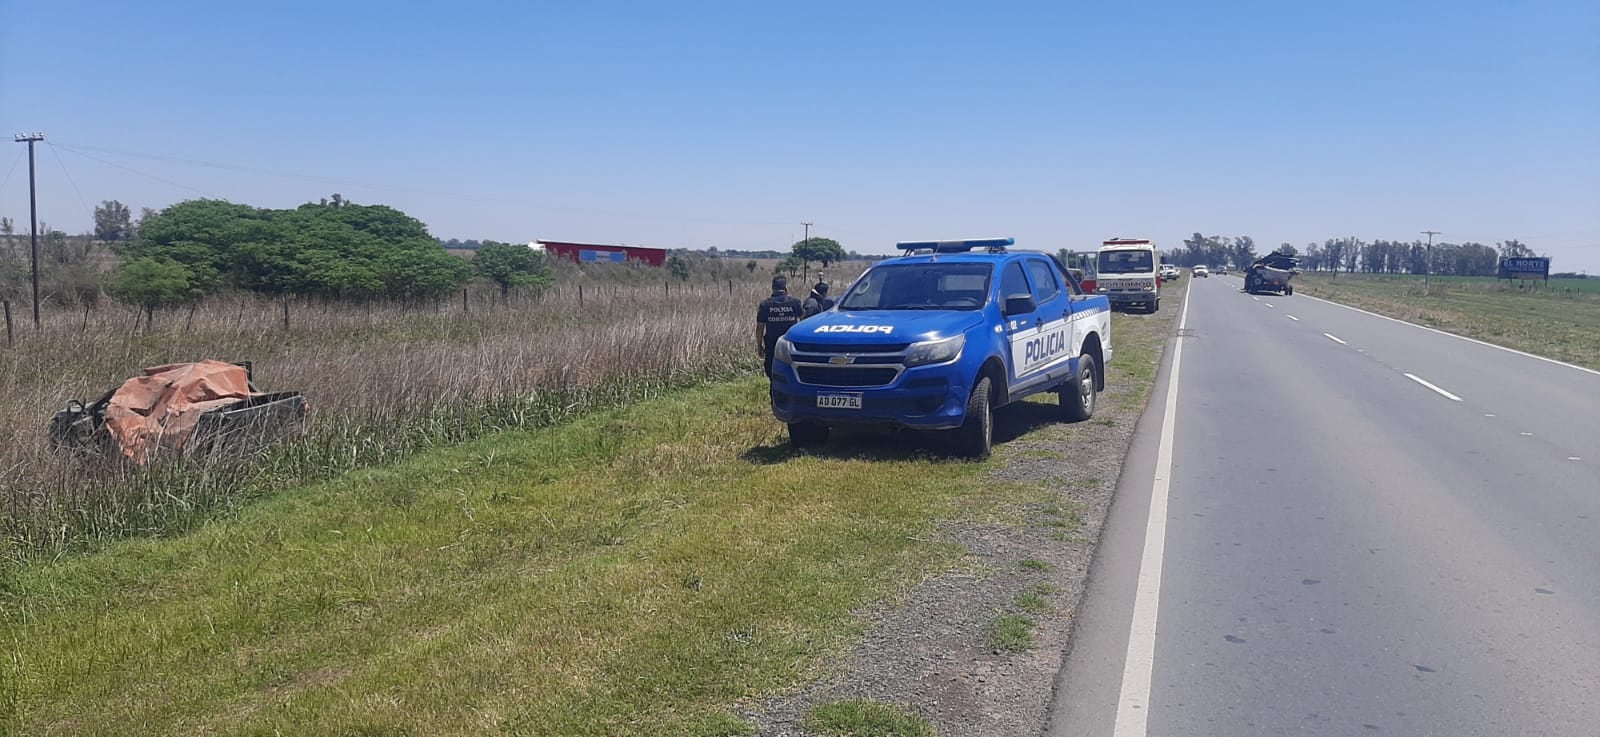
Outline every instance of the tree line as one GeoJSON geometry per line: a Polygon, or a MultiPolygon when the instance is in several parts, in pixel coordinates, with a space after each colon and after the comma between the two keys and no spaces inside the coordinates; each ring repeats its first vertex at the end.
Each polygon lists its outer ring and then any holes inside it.
{"type": "MultiPolygon", "coordinates": [[[[1321,243],[1311,242],[1300,248],[1284,242],[1273,250],[1297,256],[1304,271],[1339,271],[1381,274],[1422,274],[1429,271],[1429,247],[1425,241],[1370,240],[1348,237],[1327,239],[1321,243]]],[[[1431,248],[1431,273],[1441,275],[1470,276],[1495,276],[1500,258],[1534,257],[1538,255],[1532,248],[1516,239],[1510,239],[1491,246],[1475,242],[1455,243],[1445,242],[1433,244],[1431,248]]],[[[1252,237],[1205,236],[1198,232],[1184,240],[1184,248],[1171,250],[1162,255],[1164,261],[1182,266],[1203,264],[1243,269],[1260,256],[1252,237]]]]}
{"type": "MultiPolygon", "coordinates": [[[[341,300],[393,299],[415,301],[438,298],[459,290],[475,277],[496,284],[504,295],[516,286],[549,284],[550,272],[541,255],[521,245],[481,241],[471,261],[449,254],[419,220],[384,205],[355,205],[339,195],[290,209],[270,209],[210,199],[184,201],[157,212],[145,208],[136,221],[129,207],[111,200],[96,208],[94,235],[73,236],[41,226],[41,273],[49,277],[44,296],[48,300],[92,306],[103,292],[144,309],[148,320],[157,308],[193,302],[215,292],[237,290],[268,296],[311,296],[341,300]]],[[[0,292],[9,299],[23,297],[27,290],[26,246],[19,248],[13,221],[0,218],[0,236],[7,237],[0,251],[0,292]]]]}

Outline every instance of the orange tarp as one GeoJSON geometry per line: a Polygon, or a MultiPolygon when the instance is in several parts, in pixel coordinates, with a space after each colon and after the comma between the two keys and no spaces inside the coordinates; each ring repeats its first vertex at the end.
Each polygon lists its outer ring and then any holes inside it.
{"type": "Polygon", "coordinates": [[[106,428],[119,443],[124,455],[143,464],[158,447],[182,448],[203,413],[251,397],[246,368],[210,359],[196,363],[180,363],[144,369],[144,375],[127,380],[114,393],[104,413],[106,428]]]}

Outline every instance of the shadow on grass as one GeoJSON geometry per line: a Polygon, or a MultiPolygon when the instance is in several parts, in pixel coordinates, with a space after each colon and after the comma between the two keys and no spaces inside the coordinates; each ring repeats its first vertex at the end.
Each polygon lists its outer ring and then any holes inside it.
{"type": "MultiPolygon", "coordinates": [[[[951,447],[951,433],[883,428],[855,428],[846,426],[833,428],[826,443],[802,449],[796,448],[785,441],[752,447],[740,456],[747,462],[759,465],[777,464],[805,455],[841,460],[905,461],[916,460],[963,462],[967,459],[955,454],[951,447]]],[[[1000,409],[996,412],[992,441],[997,445],[1014,441],[1039,428],[1060,422],[1058,405],[1035,402],[1019,402],[1000,409]]]]}

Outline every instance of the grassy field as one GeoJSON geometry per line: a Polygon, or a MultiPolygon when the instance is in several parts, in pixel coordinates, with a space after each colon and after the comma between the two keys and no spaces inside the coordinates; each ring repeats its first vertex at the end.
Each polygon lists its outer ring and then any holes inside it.
{"type": "Polygon", "coordinates": [[[1552,280],[1557,289],[1509,287],[1492,279],[1435,277],[1430,290],[1424,291],[1419,278],[1341,274],[1335,280],[1328,274],[1305,274],[1296,280],[1296,291],[1500,345],[1592,368],[1600,368],[1600,291],[1587,291],[1575,285],[1600,285],[1600,280],[1552,280]],[[1572,285],[1575,291],[1562,291],[1572,285]]]}
{"type": "MultiPolygon", "coordinates": [[[[180,535],[109,543],[95,553],[14,563],[0,585],[0,635],[13,651],[0,664],[0,733],[39,735],[120,734],[336,734],[723,735],[749,732],[736,707],[814,678],[867,625],[861,614],[958,561],[962,552],[931,534],[940,520],[983,519],[1044,497],[1040,489],[990,479],[994,462],[971,463],[926,456],[889,441],[835,444],[822,454],[794,454],[768,411],[760,378],[695,387],[537,430],[499,433],[265,496],[180,535]]],[[[1117,315],[1119,351],[1113,380],[1147,387],[1167,331],[1134,323],[1144,316],[1117,315]]],[[[895,719],[894,715],[838,710],[816,716],[819,728],[838,729],[895,719]]]]}
{"type": "Polygon", "coordinates": [[[572,279],[559,287],[502,301],[497,290],[485,289],[435,304],[405,305],[293,302],[285,328],[283,303],[236,295],[161,314],[147,331],[134,311],[110,304],[89,311],[48,309],[42,334],[25,327],[12,348],[0,347],[0,561],[85,549],[105,540],[133,535],[168,534],[235,508],[245,498],[355,468],[393,461],[419,449],[504,429],[546,426],[596,407],[648,398],[669,390],[751,371],[758,360],[750,346],[753,305],[767,293],[764,275],[744,273],[742,278],[630,287],[572,279]],[[92,400],[144,367],[203,358],[254,361],[258,384],[265,390],[300,390],[307,395],[313,411],[305,433],[266,452],[205,462],[170,456],[144,468],[58,457],[45,448],[48,418],[69,398],[92,400]]]}

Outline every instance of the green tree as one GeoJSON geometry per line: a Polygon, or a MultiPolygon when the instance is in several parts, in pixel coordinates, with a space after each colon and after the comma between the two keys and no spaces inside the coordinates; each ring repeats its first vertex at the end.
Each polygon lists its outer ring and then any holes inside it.
{"type": "Polygon", "coordinates": [[[15,227],[12,218],[8,217],[0,217],[0,234],[8,237],[14,234],[15,227]]]}
{"type": "Polygon", "coordinates": [[[796,243],[792,246],[791,254],[800,260],[802,268],[807,268],[810,262],[820,262],[824,268],[833,263],[842,261],[847,258],[847,254],[838,242],[827,238],[813,237],[796,243]]]}
{"type": "Polygon", "coordinates": [[[775,267],[775,273],[787,272],[791,278],[794,278],[805,265],[805,262],[797,255],[792,254],[783,258],[775,267]]]}
{"type": "Polygon", "coordinates": [[[195,286],[192,273],[183,265],[170,260],[142,257],[123,264],[114,271],[109,284],[109,292],[118,299],[141,307],[145,312],[147,329],[152,322],[155,309],[189,301],[198,296],[199,290],[195,286]]]}
{"type": "Polygon", "coordinates": [[[1257,257],[1254,241],[1250,236],[1240,236],[1232,239],[1232,244],[1228,249],[1228,254],[1236,268],[1245,270],[1257,257]]]}
{"type": "Polygon", "coordinates": [[[129,207],[116,200],[104,201],[95,208],[93,214],[95,226],[94,233],[95,238],[102,241],[123,241],[128,240],[132,232],[131,211],[129,207]]]}
{"type": "Polygon", "coordinates": [[[471,276],[472,268],[463,260],[447,254],[420,221],[382,205],[358,206],[340,197],[337,206],[309,204],[290,210],[267,210],[215,200],[195,200],[177,204],[142,220],[137,239],[117,249],[128,261],[146,257],[175,261],[191,270],[194,287],[206,291],[233,286],[265,294],[310,294],[349,298],[368,298],[386,295],[409,299],[437,296],[460,287],[471,276]]]}
{"type": "Polygon", "coordinates": [[[1531,248],[1515,239],[1511,239],[1498,244],[1498,255],[1503,258],[1511,258],[1534,257],[1537,255],[1531,248]]]}
{"type": "Polygon", "coordinates": [[[752,259],[745,264],[747,271],[753,274],[757,269],[759,265],[757,261],[752,259]]]}
{"type": "Polygon", "coordinates": [[[540,254],[525,246],[488,241],[476,251],[472,261],[473,270],[480,276],[490,280],[500,287],[503,299],[508,298],[511,288],[519,286],[550,284],[550,276],[540,254]]]}
{"type": "Polygon", "coordinates": [[[666,265],[670,273],[675,277],[681,280],[687,280],[690,275],[690,268],[688,262],[682,257],[678,255],[673,255],[667,261],[666,265]]]}

